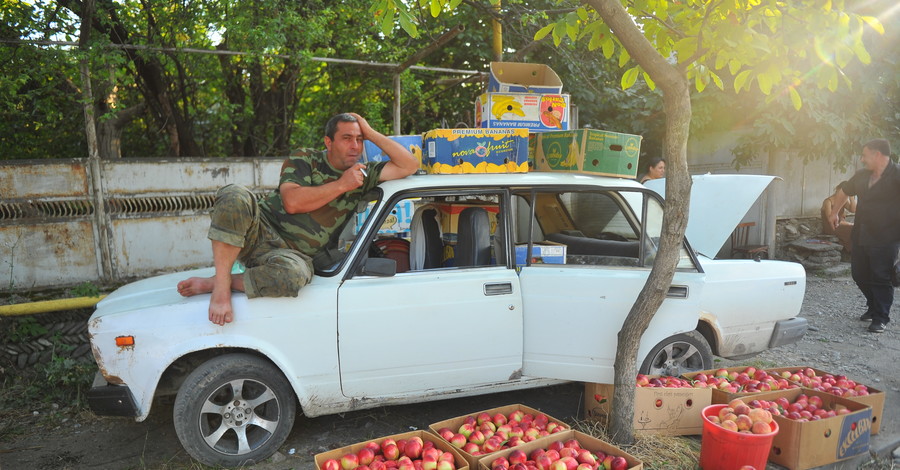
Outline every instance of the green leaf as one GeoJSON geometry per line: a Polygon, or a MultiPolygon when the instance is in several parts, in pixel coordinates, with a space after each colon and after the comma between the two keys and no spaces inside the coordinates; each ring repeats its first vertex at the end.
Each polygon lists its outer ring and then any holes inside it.
{"type": "Polygon", "coordinates": [[[440,0],[431,0],[430,5],[430,12],[433,18],[434,17],[438,17],[441,11],[441,7],[440,0]]]}
{"type": "Polygon", "coordinates": [[[394,13],[393,9],[385,9],[383,18],[382,19],[381,30],[384,35],[389,35],[393,29],[394,23],[394,13]]]}
{"type": "Polygon", "coordinates": [[[544,38],[553,31],[556,25],[554,24],[550,24],[543,27],[535,33],[534,38],[535,41],[538,41],[544,38]]]}
{"type": "Polygon", "coordinates": [[[879,20],[875,17],[867,16],[861,16],[861,19],[867,23],[872,29],[879,33],[883,35],[885,31],[883,26],[879,20]]]}
{"type": "Polygon", "coordinates": [[[635,66],[627,70],[623,75],[621,81],[621,85],[623,90],[627,89],[634,85],[639,74],[639,67],[635,66]]]}
{"type": "Polygon", "coordinates": [[[706,86],[706,82],[703,79],[700,73],[696,73],[695,76],[695,86],[698,92],[703,92],[706,86]]]}
{"type": "Polygon", "coordinates": [[[789,89],[790,98],[793,105],[796,110],[800,110],[802,106],[802,100],[800,95],[792,85],[789,89]]]}
{"type": "Polygon", "coordinates": [[[861,40],[856,40],[853,45],[853,49],[861,63],[866,64],[871,64],[871,57],[865,47],[865,46],[861,40]]]}
{"type": "Polygon", "coordinates": [[[832,66],[829,70],[830,70],[830,76],[827,83],[827,88],[832,92],[836,92],[838,85],[838,73],[836,68],[832,66]]]}
{"type": "Polygon", "coordinates": [[[606,38],[602,45],[603,54],[605,58],[610,59],[613,55],[615,51],[615,44],[611,38],[606,38]]]}
{"type": "Polygon", "coordinates": [[[697,46],[697,39],[694,37],[686,37],[676,42],[674,47],[678,61],[680,62],[689,58],[696,52],[697,46]]]}
{"type": "Polygon", "coordinates": [[[398,8],[400,27],[405,30],[410,37],[415,38],[418,36],[417,28],[411,15],[402,7],[398,8]]]}
{"type": "Polygon", "coordinates": [[[720,53],[718,54],[717,54],[714,68],[717,70],[721,70],[728,62],[728,60],[724,53],[720,53]]]}
{"type": "Polygon", "coordinates": [[[744,88],[748,81],[750,77],[751,72],[750,70],[746,70],[736,75],[734,82],[734,87],[736,92],[740,92],[744,88]]]}
{"type": "Polygon", "coordinates": [[[630,59],[630,55],[625,48],[621,48],[620,52],[619,57],[618,65],[620,68],[625,66],[628,62],[630,59]]]}
{"type": "Polygon", "coordinates": [[[449,8],[451,11],[456,9],[462,2],[464,0],[450,0],[449,7],[449,8]]]}
{"type": "Polygon", "coordinates": [[[761,73],[757,75],[757,80],[758,86],[761,92],[767,95],[771,94],[772,89],[774,82],[773,75],[767,72],[765,73],[761,73]]]}
{"type": "Polygon", "coordinates": [[[733,75],[734,75],[741,69],[742,65],[737,59],[731,59],[728,64],[729,68],[729,72],[733,75]]]}
{"type": "Polygon", "coordinates": [[[838,45],[836,50],[835,59],[836,62],[839,67],[843,68],[847,66],[854,55],[854,52],[849,48],[843,45],[838,45]]]}
{"type": "Polygon", "coordinates": [[[554,42],[555,46],[559,46],[561,42],[562,38],[566,33],[567,26],[565,21],[559,21],[554,25],[553,34],[554,42]]]}
{"type": "Polygon", "coordinates": [[[579,7],[576,11],[578,16],[581,20],[586,22],[589,19],[587,10],[583,7],[579,7]]]}
{"type": "Polygon", "coordinates": [[[724,85],[720,77],[715,73],[711,71],[709,73],[710,77],[718,88],[721,90],[724,90],[724,85]]]}
{"type": "Polygon", "coordinates": [[[642,72],[643,77],[648,86],[649,90],[655,90],[656,88],[655,82],[652,80],[650,76],[646,72],[642,72]]]}

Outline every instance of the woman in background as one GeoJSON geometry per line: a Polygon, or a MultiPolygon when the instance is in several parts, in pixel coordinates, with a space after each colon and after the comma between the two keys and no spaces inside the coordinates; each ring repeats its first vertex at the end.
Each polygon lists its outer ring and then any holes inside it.
{"type": "Polygon", "coordinates": [[[638,181],[642,184],[649,180],[663,178],[665,177],[666,163],[664,159],[659,157],[654,157],[649,160],[644,169],[647,171],[638,181]]]}

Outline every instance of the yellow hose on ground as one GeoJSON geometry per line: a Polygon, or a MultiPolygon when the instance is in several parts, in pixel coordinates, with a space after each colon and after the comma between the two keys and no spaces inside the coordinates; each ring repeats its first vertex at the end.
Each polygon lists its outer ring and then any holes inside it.
{"type": "Polygon", "coordinates": [[[0,316],[7,316],[26,315],[64,310],[87,308],[95,306],[105,295],[94,297],[84,297],[33,302],[20,304],[6,305],[0,305],[0,316]]]}

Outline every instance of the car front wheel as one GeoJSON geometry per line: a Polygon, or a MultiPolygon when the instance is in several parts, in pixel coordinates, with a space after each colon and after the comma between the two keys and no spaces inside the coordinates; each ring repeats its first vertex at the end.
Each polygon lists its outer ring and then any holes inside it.
{"type": "Polygon", "coordinates": [[[205,465],[230,467],[258,463],[271,456],[286,439],[293,425],[296,411],[296,402],[292,389],[282,373],[265,360],[248,354],[228,354],[206,361],[189,375],[179,389],[174,406],[174,425],[178,438],[191,456],[205,465]]]}
{"type": "Polygon", "coordinates": [[[672,336],[662,341],[652,349],[638,371],[643,374],[664,375],[678,376],[684,373],[702,370],[711,369],[713,364],[710,346],[702,335],[695,330],[685,333],[672,336]]]}

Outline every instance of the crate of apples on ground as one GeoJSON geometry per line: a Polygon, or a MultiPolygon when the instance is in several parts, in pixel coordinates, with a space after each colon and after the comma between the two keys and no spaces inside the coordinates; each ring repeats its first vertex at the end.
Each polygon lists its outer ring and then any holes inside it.
{"type": "Polygon", "coordinates": [[[422,431],[415,431],[407,433],[390,436],[381,439],[364,442],[318,454],[314,457],[317,470],[457,470],[468,469],[468,464],[461,454],[446,443],[429,433],[422,431]]]}
{"type": "Polygon", "coordinates": [[[691,373],[683,375],[695,386],[705,386],[712,389],[712,404],[726,404],[735,398],[743,398],[752,394],[784,389],[799,388],[799,385],[792,383],[779,375],[773,375],[765,370],[750,366],[744,367],[722,368],[691,373]]]}
{"type": "Polygon", "coordinates": [[[522,405],[511,405],[475,413],[471,415],[446,420],[431,425],[430,429],[454,447],[462,451],[467,461],[473,466],[481,456],[526,443],[539,438],[567,430],[567,425],[545,414],[522,405]]]}
{"type": "Polygon", "coordinates": [[[481,458],[476,467],[480,470],[635,470],[643,468],[643,464],[637,459],[614,446],[584,433],[568,430],[552,436],[542,438],[518,447],[507,449],[499,453],[481,458]]]}
{"type": "Polygon", "coordinates": [[[877,434],[880,430],[880,421],[883,411],[885,396],[884,392],[857,382],[843,375],[837,375],[809,367],[788,367],[768,370],[773,375],[778,375],[805,388],[823,392],[864,404],[872,407],[872,435],[877,434]]]}

